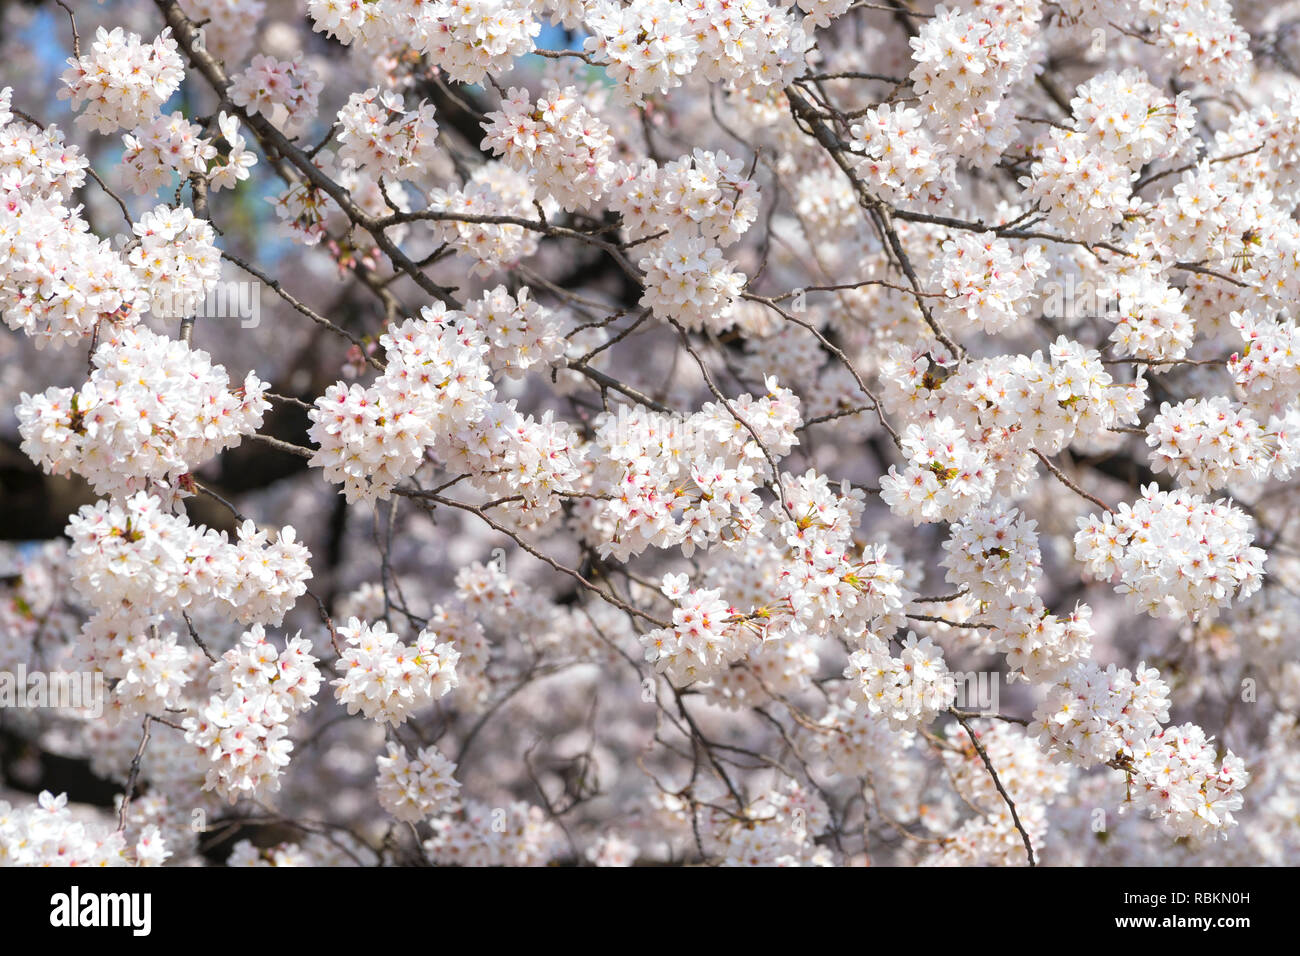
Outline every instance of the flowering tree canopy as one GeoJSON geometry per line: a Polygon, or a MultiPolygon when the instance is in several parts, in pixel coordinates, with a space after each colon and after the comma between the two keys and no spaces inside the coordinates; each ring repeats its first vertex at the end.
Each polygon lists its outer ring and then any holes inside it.
{"type": "Polygon", "coordinates": [[[1245,0],[445,0],[29,0],[0,8],[0,530],[0,863],[196,864],[1221,865],[1300,862],[1300,494],[1300,5],[1245,0]],[[85,779],[53,776],[39,754],[63,756],[85,779]],[[77,700],[38,698],[80,678],[77,700]]]}

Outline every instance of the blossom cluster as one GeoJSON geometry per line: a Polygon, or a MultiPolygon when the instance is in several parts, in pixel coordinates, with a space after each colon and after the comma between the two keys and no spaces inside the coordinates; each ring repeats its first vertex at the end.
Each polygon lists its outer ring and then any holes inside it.
{"type": "Polygon", "coordinates": [[[940,309],[953,328],[961,330],[967,322],[985,333],[994,334],[1005,330],[1027,315],[1036,283],[1048,269],[1037,246],[1029,246],[1021,257],[1014,254],[1008,242],[988,233],[982,235],[962,234],[944,243],[940,267],[933,281],[934,286],[946,293],[940,309]]]}
{"type": "Polygon", "coordinates": [[[352,713],[361,712],[366,718],[398,725],[406,721],[411,714],[447,694],[458,682],[456,667],[460,654],[448,643],[439,641],[436,633],[422,630],[413,645],[404,644],[382,621],[369,625],[354,618],[337,630],[347,645],[336,665],[343,675],[332,682],[337,699],[352,713]]]}
{"type": "Polygon", "coordinates": [[[517,801],[503,807],[491,807],[475,801],[467,801],[460,818],[444,815],[431,820],[433,834],[422,846],[434,863],[471,867],[515,866],[543,866],[557,853],[562,836],[558,826],[549,819],[541,808],[517,801]]]}
{"type": "Polygon", "coordinates": [[[381,806],[398,820],[415,822],[455,809],[460,785],[454,778],[455,765],[433,747],[419,749],[413,760],[401,748],[390,742],[386,754],[377,757],[378,771],[377,794],[381,806]]]}
{"type": "Polygon", "coordinates": [[[89,52],[78,59],[70,58],[62,79],[63,86],[59,91],[60,98],[69,99],[74,110],[81,110],[78,121],[103,133],[138,127],[155,118],[163,105],[179,87],[184,74],[184,64],[176,41],[167,28],[149,43],[119,27],[110,31],[100,27],[89,52]]]}
{"type": "Polygon", "coordinates": [[[128,170],[127,182],[132,191],[141,195],[149,194],[170,183],[174,173],[180,173],[183,178],[191,174],[204,175],[207,171],[207,163],[216,156],[216,148],[203,136],[201,127],[186,120],[182,113],[176,112],[169,115],[160,115],[123,137],[124,147],[123,164],[128,170]]]}
{"type": "Polygon", "coordinates": [[[525,89],[511,88],[498,111],[488,114],[483,145],[498,155],[503,155],[514,168],[531,174],[540,192],[550,196],[564,209],[578,211],[586,209],[599,200],[613,172],[611,156],[614,140],[607,125],[584,106],[576,87],[551,88],[534,102],[525,89]]]}
{"type": "Polygon", "coordinates": [[[160,481],[173,488],[200,465],[260,427],[269,403],[264,396],[268,386],[250,372],[241,386],[233,390],[225,368],[212,365],[208,355],[139,325],[104,343],[93,354],[94,371],[80,390],[53,388],[38,396],[23,395],[18,411],[24,453],[52,474],[75,472],[86,478],[99,495],[127,496],[160,481]]]}
{"type": "Polygon", "coordinates": [[[646,291],[640,302],[665,321],[677,321],[690,330],[707,329],[716,332],[725,331],[734,321],[732,306],[742,291],[746,278],[744,274],[737,272],[719,249],[699,236],[670,237],[651,255],[644,257],[639,264],[646,273],[646,291]]]}
{"type": "Polygon", "coordinates": [[[233,544],[224,533],[191,524],[186,516],[168,513],[159,499],[142,491],[114,503],[107,500],[84,506],[69,519],[67,533],[71,539],[71,583],[87,604],[103,612],[116,612],[126,606],[139,615],[173,612],[204,605],[223,609],[243,623],[278,624],[305,590],[311,575],[308,550],[296,540],[296,532],[290,525],[280,529],[273,541],[251,521],[243,521],[233,544]]]}
{"type": "Polygon", "coordinates": [[[400,180],[419,177],[436,156],[437,123],[433,106],[423,103],[414,111],[408,112],[400,95],[376,87],[350,96],[338,115],[339,161],[357,168],[367,168],[375,175],[400,180]]]}
{"type": "Polygon", "coordinates": [[[7,87],[0,91],[0,240],[0,313],[9,327],[32,337],[38,348],[68,346],[79,341],[104,320],[129,326],[148,307],[148,297],[135,270],[110,243],[96,235],[77,209],[66,204],[85,181],[88,162],[80,150],[67,144],[55,126],[42,130],[17,118],[9,109],[13,90],[7,87]]]}
{"type": "Polygon", "coordinates": [[[502,161],[479,166],[463,185],[430,190],[429,209],[439,215],[436,225],[439,237],[476,262],[472,270],[479,275],[489,275],[504,266],[514,264],[536,252],[538,245],[537,233],[519,224],[500,220],[526,218],[536,214],[536,191],[528,175],[517,171],[502,161]],[[468,218],[458,220],[457,214],[468,218]]]}
{"type": "Polygon", "coordinates": [[[946,9],[941,4],[911,42],[915,65],[909,77],[921,99],[921,108],[942,144],[955,153],[980,166],[990,165],[1008,144],[1014,126],[1007,123],[1006,95],[1029,67],[1028,48],[1033,35],[1014,17],[1001,18],[1000,11],[946,9]]]}
{"type": "Polygon", "coordinates": [[[296,135],[315,117],[323,84],[314,71],[299,59],[281,61],[269,56],[259,54],[253,58],[249,67],[232,78],[229,93],[231,101],[250,115],[261,114],[268,117],[277,117],[277,110],[284,116],[280,121],[286,134],[296,135]]]}
{"type": "Polygon", "coordinates": [[[193,314],[218,280],[220,257],[211,225],[183,207],[175,209],[160,205],[147,213],[132,226],[137,241],[127,257],[137,277],[142,292],[148,296],[148,310],[159,319],[175,319],[193,314]]]}
{"type": "MultiPolygon", "coordinates": [[[[738,616],[736,609],[728,606],[716,589],[704,589],[682,594],[678,599],[672,617],[672,627],[652,630],[641,637],[647,659],[676,684],[682,685],[714,677],[734,661],[741,659],[755,642],[757,635],[738,616]]],[[[666,582],[665,591],[671,593],[680,585],[676,582],[666,582]]]]}
{"type": "Polygon", "coordinates": [[[872,714],[882,716],[896,729],[913,729],[931,723],[938,714],[954,703],[956,692],[940,650],[929,638],[919,638],[909,631],[901,643],[899,655],[893,657],[889,643],[872,634],[865,635],[865,648],[851,653],[845,675],[849,682],[851,699],[864,705],[872,714]]]}
{"type": "Polygon", "coordinates": [[[128,847],[121,831],[108,822],[79,820],[69,805],[66,792],[57,797],[43,790],[34,806],[16,809],[7,802],[0,800],[0,866],[159,866],[171,855],[157,835],[156,826],[145,833],[134,847],[128,847]]]}
{"type": "Polygon", "coordinates": [[[267,639],[261,624],[243,634],[238,645],[211,666],[216,689],[196,717],[185,718],[185,740],[200,749],[207,762],[206,785],[235,804],[240,796],[259,798],[279,790],[283,768],[288,765],[292,742],[287,738],[288,723],[294,715],[312,707],[322,680],[309,641],[296,636],[280,651],[267,639]]]}
{"type": "Polygon", "coordinates": [[[319,446],[311,463],[322,468],[328,479],[342,484],[349,501],[389,496],[392,488],[419,468],[429,448],[439,452],[456,436],[469,437],[471,427],[486,414],[491,388],[482,335],[466,314],[426,307],[418,319],[409,319],[379,338],[387,359],[383,373],[372,387],[341,383],[330,386],[312,409],[310,437],[319,446]]]}
{"type": "Polygon", "coordinates": [[[993,492],[993,475],[987,457],[982,450],[967,439],[964,432],[951,418],[939,418],[927,428],[911,424],[901,440],[901,449],[907,457],[907,467],[901,473],[895,465],[881,479],[881,497],[899,515],[910,518],[915,524],[956,519],[973,507],[985,503],[993,492]]]}
{"type": "Polygon", "coordinates": [[[868,110],[862,122],[853,126],[851,144],[855,152],[863,155],[858,168],[877,191],[896,201],[924,201],[936,204],[956,182],[956,171],[953,157],[936,140],[924,123],[923,113],[913,107],[884,105],[868,110]]]}
{"type": "Polygon", "coordinates": [[[1291,407],[1284,418],[1273,416],[1263,425],[1247,409],[1236,405],[1225,396],[1213,396],[1208,399],[1188,400],[1173,406],[1165,402],[1147,428],[1147,444],[1152,447],[1151,460],[1154,471],[1171,471],[1189,491],[1202,494],[1229,485],[1250,485],[1272,477],[1288,479],[1300,463],[1295,442],[1300,418],[1300,408],[1291,407]]]}
{"type": "Polygon", "coordinates": [[[1140,804],[1177,836],[1202,838],[1234,824],[1233,812],[1243,805],[1241,790],[1250,779],[1243,760],[1228,751],[1221,755],[1197,724],[1162,726],[1169,716],[1169,688],[1155,669],[1140,664],[1134,673],[1111,665],[1103,670],[1093,663],[1076,668],[1054,686],[1036,712],[1032,728],[1051,747],[1051,752],[1083,767],[1102,762],[1125,773],[1133,783],[1140,804]]]}
{"type": "Polygon", "coordinates": [[[1104,580],[1116,579],[1116,591],[1126,595],[1134,608],[1155,617],[1210,615],[1253,593],[1261,587],[1265,552],[1253,544],[1250,516],[1224,499],[1211,501],[1185,490],[1165,492],[1150,484],[1134,504],[1122,504],[1118,512],[1078,519],[1074,554],[1092,576],[1104,580]]]}
{"type": "Polygon", "coordinates": [[[815,840],[829,825],[829,811],[819,795],[791,783],[787,788],[769,792],[744,808],[737,820],[712,819],[707,826],[717,844],[722,866],[823,866],[831,864],[826,848],[816,846],[815,840]]]}
{"type": "Polygon", "coordinates": [[[452,0],[424,3],[407,0],[371,0],[365,4],[349,0],[309,0],[307,7],[315,30],[329,33],[342,42],[380,48],[397,38],[431,59],[432,63],[458,83],[478,83],[487,75],[508,68],[515,58],[530,52],[540,28],[531,0],[520,3],[492,0],[476,3],[462,3],[452,0]]]}
{"type": "Polygon", "coordinates": [[[638,164],[625,164],[610,171],[610,205],[620,214],[624,228],[632,239],[657,239],[666,226],[671,237],[701,236],[720,247],[732,245],[748,230],[757,217],[760,206],[758,185],[745,175],[742,160],[723,151],[710,151],[696,148],[691,154],[662,165],[651,159],[638,164]]]}

